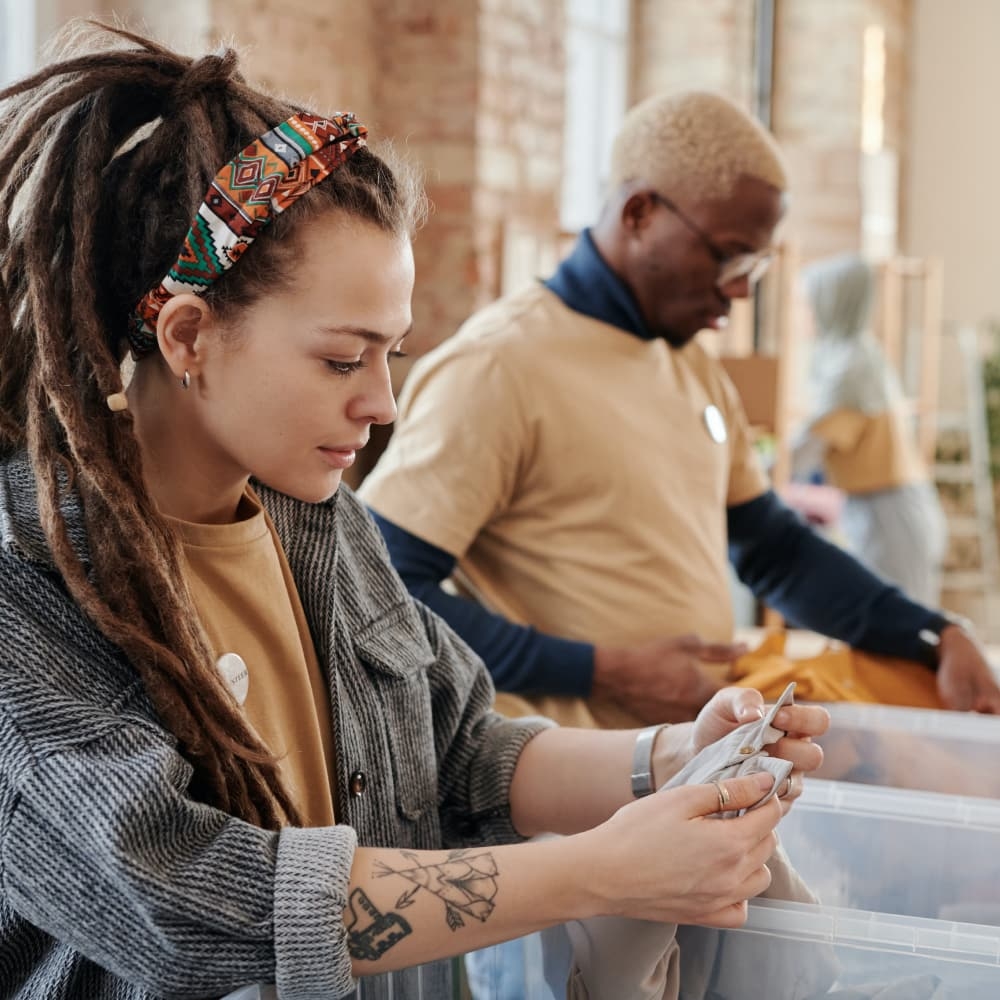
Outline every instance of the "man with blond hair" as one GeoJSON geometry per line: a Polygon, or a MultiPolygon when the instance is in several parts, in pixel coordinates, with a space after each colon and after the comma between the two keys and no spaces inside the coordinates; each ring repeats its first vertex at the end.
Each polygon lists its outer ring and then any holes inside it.
{"type": "Polygon", "coordinates": [[[963,625],[912,601],[810,531],[772,492],[755,456],[742,406],[721,365],[694,339],[699,330],[724,327],[734,299],[747,298],[771,259],[774,233],[785,210],[787,178],[779,149],[767,131],[734,104],[710,93],[689,93],[647,100],[628,113],[614,144],[609,195],[599,218],[552,277],[486,307],[414,367],[400,401],[400,414],[390,447],[361,490],[385,536],[393,561],[413,594],[441,614],[485,660],[501,693],[497,706],[510,712],[539,710],[571,725],[627,726],[692,716],[720,684],[735,647],[726,553],[744,582],[791,621],[872,652],[925,662],[937,672],[938,693],[947,707],[1000,712],[1000,693],[979,647],[963,625]],[[464,596],[441,589],[451,577],[464,596]]]}

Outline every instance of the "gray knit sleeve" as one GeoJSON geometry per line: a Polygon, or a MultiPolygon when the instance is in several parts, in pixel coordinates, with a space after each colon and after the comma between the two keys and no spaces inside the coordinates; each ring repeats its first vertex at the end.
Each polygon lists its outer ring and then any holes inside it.
{"type": "Polygon", "coordinates": [[[343,914],[347,901],[346,889],[357,843],[356,831],[346,825],[333,828],[285,829],[280,836],[274,891],[274,926],[277,988],[281,998],[340,997],[354,989],[343,914]]]}
{"type": "Polygon", "coordinates": [[[0,876],[6,901],[18,914],[113,973],[160,997],[192,998],[223,994],[250,982],[279,982],[284,999],[341,996],[353,987],[342,917],[357,838],[348,827],[267,832],[191,799],[186,792],[192,769],[154,725],[124,717],[87,740],[75,741],[54,752],[34,745],[25,737],[25,721],[0,708],[0,876]]]}

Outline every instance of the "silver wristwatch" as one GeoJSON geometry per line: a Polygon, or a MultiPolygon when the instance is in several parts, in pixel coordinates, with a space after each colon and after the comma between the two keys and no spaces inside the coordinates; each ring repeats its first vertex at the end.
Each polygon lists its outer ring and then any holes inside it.
{"type": "Polygon", "coordinates": [[[670,723],[665,723],[648,727],[640,731],[637,735],[632,758],[631,787],[633,795],[637,798],[645,796],[655,791],[652,762],[652,754],[656,739],[660,731],[668,727],[670,723]]]}

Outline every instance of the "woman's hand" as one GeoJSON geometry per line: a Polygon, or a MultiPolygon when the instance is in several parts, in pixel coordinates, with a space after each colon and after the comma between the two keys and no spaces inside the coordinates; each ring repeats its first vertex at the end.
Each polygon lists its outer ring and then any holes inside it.
{"type": "MultiPolygon", "coordinates": [[[[751,688],[728,687],[718,692],[701,711],[693,725],[691,737],[695,754],[740,726],[761,719],[766,713],[766,704],[761,693],[751,688]]],[[[829,713],[821,706],[793,705],[781,708],[774,721],[775,727],[787,732],[786,740],[801,742],[823,734],[827,731],[830,721],[829,713]]],[[[771,754],[791,760],[802,770],[814,770],[822,761],[822,753],[819,747],[808,743],[797,750],[804,751],[801,763],[794,747],[786,747],[784,752],[771,754]]]]}
{"type": "MultiPolygon", "coordinates": [[[[758,691],[749,688],[727,687],[718,692],[701,711],[693,725],[683,727],[687,746],[686,752],[677,750],[678,725],[663,735],[672,734],[672,740],[661,740],[664,754],[669,754],[669,761],[665,761],[663,773],[672,773],[678,769],[678,760],[685,761],[740,726],[761,719],[766,711],[765,701],[758,691]]],[[[804,775],[817,769],[823,762],[823,751],[812,739],[826,732],[830,723],[829,713],[823,707],[807,705],[793,705],[782,708],[775,717],[774,726],[788,735],[766,749],[770,755],[792,761],[794,768],[789,782],[783,782],[778,794],[786,813],[794,799],[801,795],[804,775]]],[[[658,784],[661,772],[659,767],[656,771],[658,784]]]]}
{"type": "MultiPolygon", "coordinates": [[[[720,791],[716,785],[695,785],[658,792],[626,805],[595,830],[575,837],[585,849],[580,859],[581,870],[588,872],[596,914],[613,914],[658,921],[728,928],[743,925],[747,912],[747,900],[767,890],[771,879],[766,864],[777,844],[774,830],[783,812],[775,799],[739,818],[722,820],[711,815],[720,811],[720,791]]],[[[719,782],[729,795],[725,810],[745,808],[757,803],[771,787],[771,775],[758,774],[719,782]]]]}

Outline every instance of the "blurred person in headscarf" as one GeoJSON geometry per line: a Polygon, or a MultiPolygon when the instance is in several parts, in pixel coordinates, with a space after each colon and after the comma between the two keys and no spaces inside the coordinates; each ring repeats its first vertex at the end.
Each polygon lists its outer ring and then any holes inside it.
{"type": "Polygon", "coordinates": [[[900,381],[870,329],[874,282],[872,267],[858,255],[846,254],[817,262],[803,270],[804,289],[816,325],[808,378],[808,417],[794,448],[794,465],[797,478],[820,466],[826,480],[847,495],[839,525],[852,553],[869,568],[899,586],[916,600],[936,606],[940,595],[940,575],[946,540],[945,519],[907,420],[900,381]]]}

